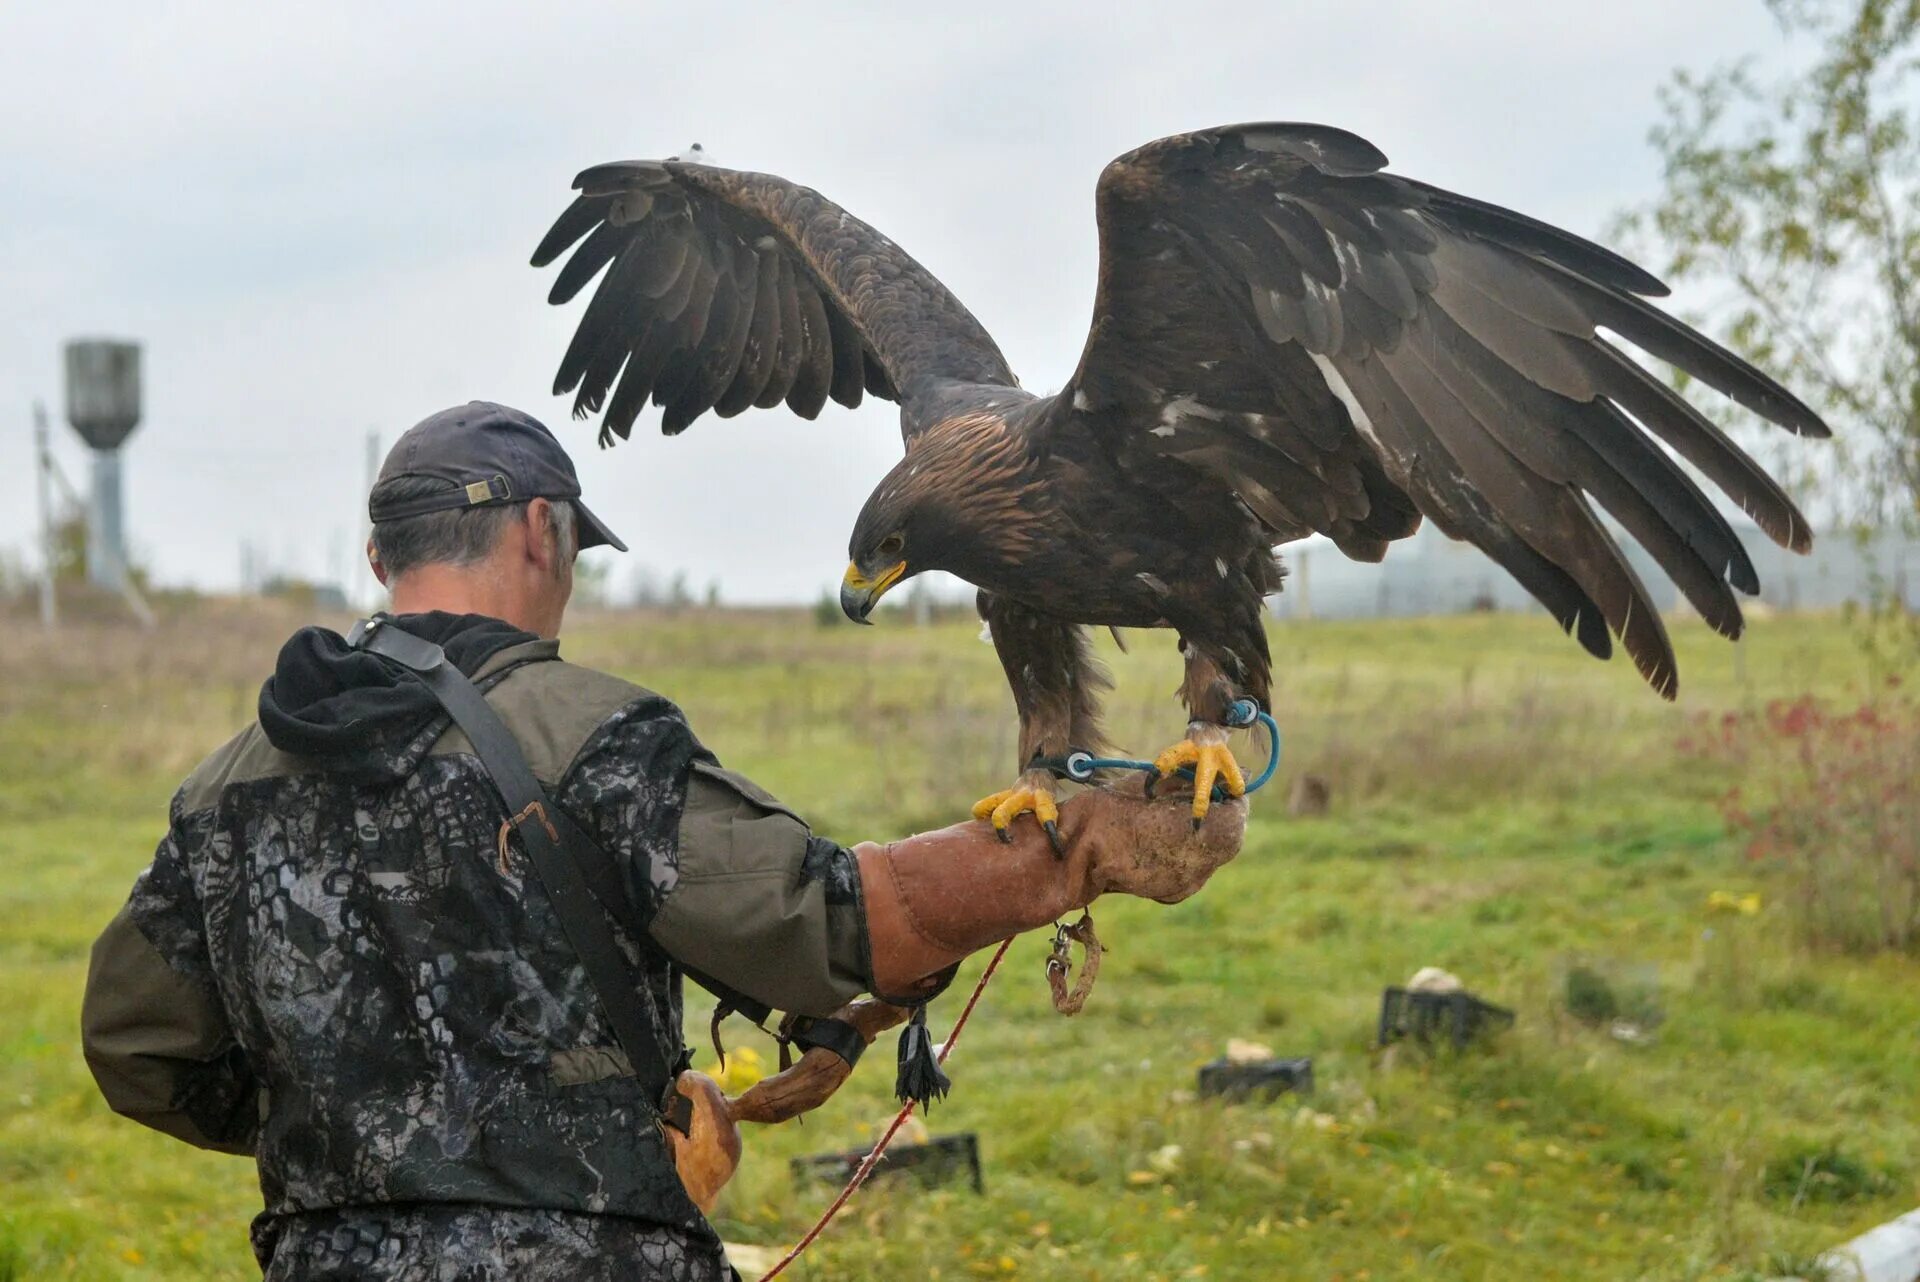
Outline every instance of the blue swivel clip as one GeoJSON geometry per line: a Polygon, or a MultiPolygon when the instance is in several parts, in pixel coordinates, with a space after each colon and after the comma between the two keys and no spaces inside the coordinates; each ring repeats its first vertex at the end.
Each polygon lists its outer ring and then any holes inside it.
{"type": "MultiPolygon", "coordinates": [[[[1276,772],[1282,756],[1282,737],[1273,717],[1250,699],[1240,699],[1229,705],[1222,719],[1223,724],[1234,729],[1246,729],[1258,724],[1268,733],[1268,760],[1259,773],[1247,782],[1246,792],[1250,794],[1265,786],[1276,772]]],[[[1101,769],[1130,769],[1152,774],[1156,768],[1152,762],[1137,759],[1097,757],[1083,750],[1074,750],[1061,759],[1056,757],[1061,773],[1074,782],[1089,783],[1101,769]]],[[[1215,783],[1214,800],[1225,800],[1222,786],[1215,783]]],[[[1177,773],[1190,780],[1193,776],[1192,767],[1182,767],[1177,773]]]]}

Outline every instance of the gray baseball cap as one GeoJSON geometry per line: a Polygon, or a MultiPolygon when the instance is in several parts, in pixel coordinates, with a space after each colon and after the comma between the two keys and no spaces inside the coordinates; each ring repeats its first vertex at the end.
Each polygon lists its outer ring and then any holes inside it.
{"type": "Polygon", "coordinates": [[[376,523],[438,511],[500,503],[521,503],[537,497],[569,500],[578,516],[579,547],[609,546],[623,552],[629,549],[580,501],[581,487],[572,461],[553,434],[543,424],[524,412],[491,402],[475,401],[430,415],[403,434],[387,456],[378,481],[402,476],[429,477],[449,482],[455,488],[423,497],[375,505],[369,497],[369,518],[376,523]]]}

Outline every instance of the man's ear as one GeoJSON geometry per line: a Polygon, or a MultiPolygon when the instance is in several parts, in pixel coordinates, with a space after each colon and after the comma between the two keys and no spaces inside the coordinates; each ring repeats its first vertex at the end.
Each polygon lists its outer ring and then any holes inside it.
{"type": "Polygon", "coordinates": [[[378,555],[374,541],[370,537],[366,545],[366,553],[369,565],[379,584],[383,587],[388,586],[388,574],[378,555]]]}
{"type": "Polygon", "coordinates": [[[551,501],[542,497],[536,497],[529,502],[526,509],[525,533],[527,557],[543,572],[552,573],[558,549],[558,543],[551,501]]]}

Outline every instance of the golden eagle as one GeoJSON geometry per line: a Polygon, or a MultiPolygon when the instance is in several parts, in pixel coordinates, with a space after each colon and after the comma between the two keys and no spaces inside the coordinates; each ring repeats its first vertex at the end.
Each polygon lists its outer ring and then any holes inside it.
{"type": "Polygon", "coordinates": [[[577,391],[576,417],[604,410],[601,443],[626,435],[650,398],[671,436],[710,410],[723,417],[780,403],[811,419],[830,397],[851,408],[867,393],[900,403],[905,457],[877,486],[855,523],[840,603],[863,622],[881,594],[917,572],[944,569],[974,584],[1020,715],[1020,780],[975,809],[1000,828],[1029,811],[1053,832],[1052,777],[1034,761],[1100,745],[1097,699],[1109,682],[1091,656],[1085,626],[1175,628],[1184,658],[1188,737],[1156,759],[1161,772],[1193,765],[1195,816],[1204,813],[1213,781],[1242,790],[1221,721],[1236,697],[1268,704],[1271,663],[1261,606],[1282,584],[1274,546],[1320,532],[1351,557],[1374,562],[1427,518],[1504,566],[1591,654],[1607,658],[1616,635],[1647,682],[1669,699],[1677,689],[1674,655],[1659,613],[1595,510],[1596,502],[1649,551],[1716,632],[1737,638],[1744,623],[1734,592],[1757,593],[1756,571],[1728,522],[1659,441],[1718,485],[1782,546],[1807,551],[1808,524],[1765,471],[1624,347],[1639,348],[1794,434],[1828,436],[1816,413],[1765,374],[1642,299],[1668,293],[1655,277],[1607,249],[1513,211],[1385,172],[1384,154],[1355,134],[1316,124],[1264,123],[1213,128],[1154,141],[1108,164],[1095,189],[1101,260],[1091,330],[1077,369],[1050,397],[1024,391],[989,334],[946,288],[894,242],[812,190],[777,177],[670,159],[594,166],[532,259],[544,267],[576,244],[549,297],[563,304],[606,269],[556,375],[555,394],[577,391]]]}

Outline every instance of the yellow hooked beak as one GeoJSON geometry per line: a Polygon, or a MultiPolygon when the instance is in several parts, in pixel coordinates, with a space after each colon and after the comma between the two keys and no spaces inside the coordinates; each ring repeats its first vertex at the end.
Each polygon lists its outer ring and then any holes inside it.
{"type": "Polygon", "coordinates": [[[848,618],[857,623],[869,623],[869,615],[880,597],[904,576],[908,563],[901,561],[888,568],[869,581],[856,564],[850,564],[845,573],[839,597],[841,607],[848,618]]]}

